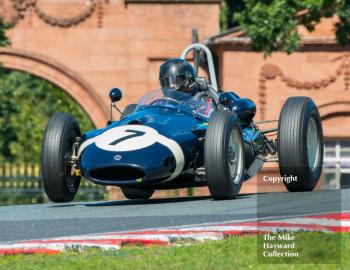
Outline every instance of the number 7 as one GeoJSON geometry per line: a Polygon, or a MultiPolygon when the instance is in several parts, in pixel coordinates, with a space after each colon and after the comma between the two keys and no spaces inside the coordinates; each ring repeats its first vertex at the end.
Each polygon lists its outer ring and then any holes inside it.
{"type": "Polygon", "coordinates": [[[125,130],[125,132],[133,133],[131,134],[126,136],[118,139],[110,143],[109,145],[115,145],[126,140],[136,137],[140,137],[144,135],[146,133],[141,131],[135,130],[125,130]]]}

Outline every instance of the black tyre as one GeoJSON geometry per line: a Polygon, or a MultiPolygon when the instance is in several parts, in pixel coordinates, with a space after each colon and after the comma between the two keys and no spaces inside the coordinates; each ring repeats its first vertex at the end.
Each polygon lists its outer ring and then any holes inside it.
{"type": "Polygon", "coordinates": [[[208,187],[211,194],[214,199],[228,199],[236,197],[239,193],[243,181],[244,163],[245,158],[244,156],[242,132],[239,121],[235,113],[227,111],[220,111],[214,113],[209,120],[206,134],[205,149],[205,168],[208,187]]]}
{"type": "Polygon", "coordinates": [[[42,145],[41,160],[42,180],[44,189],[49,199],[54,202],[68,202],[73,200],[80,184],[80,176],[71,175],[71,167],[70,160],[72,153],[72,146],[78,136],[79,138],[81,134],[79,126],[76,120],[72,115],[64,113],[55,113],[49,120],[46,129],[42,145]]]}
{"type": "Polygon", "coordinates": [[[310,191],[314,189],[317,184],[321,174],[323,162],[323,135],[321,119],[317,108],[314,102],[309,97],[292,97],[287,99],[281,111],[278,128],[278,152],[280,173],[282,177],[288,177],[292,176],[294,181],[283,181],[288,191],[294,192],[301,191],[310,191]]]}
{"type": "Polygon", "coordinates": [[[121,115],[120,119],[122,119],[127,116],[133,113],[135,109],[137,106],[137,104],[130,104],[126,106],[121,115]]]}
{"type": "Polygon", "coordinates": [[[121,188],[122,191],[124,195],[127,199],[148,199],[153,195],[154,191],[153,189],[148,189],[142,188],[144,189],[138,188],[121,188]]]}

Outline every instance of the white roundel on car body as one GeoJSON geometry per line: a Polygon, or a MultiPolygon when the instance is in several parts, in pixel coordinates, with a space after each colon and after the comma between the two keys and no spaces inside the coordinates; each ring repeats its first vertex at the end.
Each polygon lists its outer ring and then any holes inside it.
{"type": "Polygon", "coordinates": [[[142,149],[151,146],[159,140],[159,136],[163,136],[158,133],[155,129],[146,126],[138,125],[128,125],[126,126],[121,126],[109,129],[100,135],[95,138],[95,143],[97,147],[107,151],[119,152],[132,151],[142,149]]]}
{"type": "Polygon", "coordinates": [[[150,127],[141,125],[126,125],[112,128],[95,137],[88,139],[81,144],[78,151],[78,156],[80,156],[85,149],[94,142],[97,147],[106,151],[121,152],[133,151],[149,147],[157,142],[168,148],[174,156],[176,161],[176,167],[173,173],[166,181],[176,178],[181,173],[184,166],[184,155],[181,148],[177,142],[160,134],[154,129],[150,127]]]}

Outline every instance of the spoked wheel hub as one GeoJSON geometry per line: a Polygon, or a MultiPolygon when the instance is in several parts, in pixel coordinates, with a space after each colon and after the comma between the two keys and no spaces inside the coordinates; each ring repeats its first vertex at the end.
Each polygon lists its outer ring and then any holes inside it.
{"type": "Polygon", "coordinates": [[[317,168],[319,157],[320,151],[319,134],[316,122],[314,118],[312,117],[309,122],[308,126],[307,137],[307,149],[308,161],[311,171],[314,172],[317,168]]]}
{"type": "Polygon", "coordinates": [[[243,156],[242,152],[243,152],[242,142],[240,136],[241,136],[238,129],[233,127],[229,140],[228,159],[231,178],[234,184],[237,184],[241,179],[243,171],[243,156]]]}

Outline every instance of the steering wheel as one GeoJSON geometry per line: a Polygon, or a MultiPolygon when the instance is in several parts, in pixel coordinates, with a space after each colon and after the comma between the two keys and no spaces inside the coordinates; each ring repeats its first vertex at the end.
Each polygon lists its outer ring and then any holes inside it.
{"type": "Polygon", "coordinates": [[[151,102],[150,105],[155,105],[155,103],[159,102],[165,99],[165,100],[169,100],[178,103],[176,104],[180,104],[181,103],[177,100],[169,97],[162,97],[164,98],[157,99],[151,102]]]}

